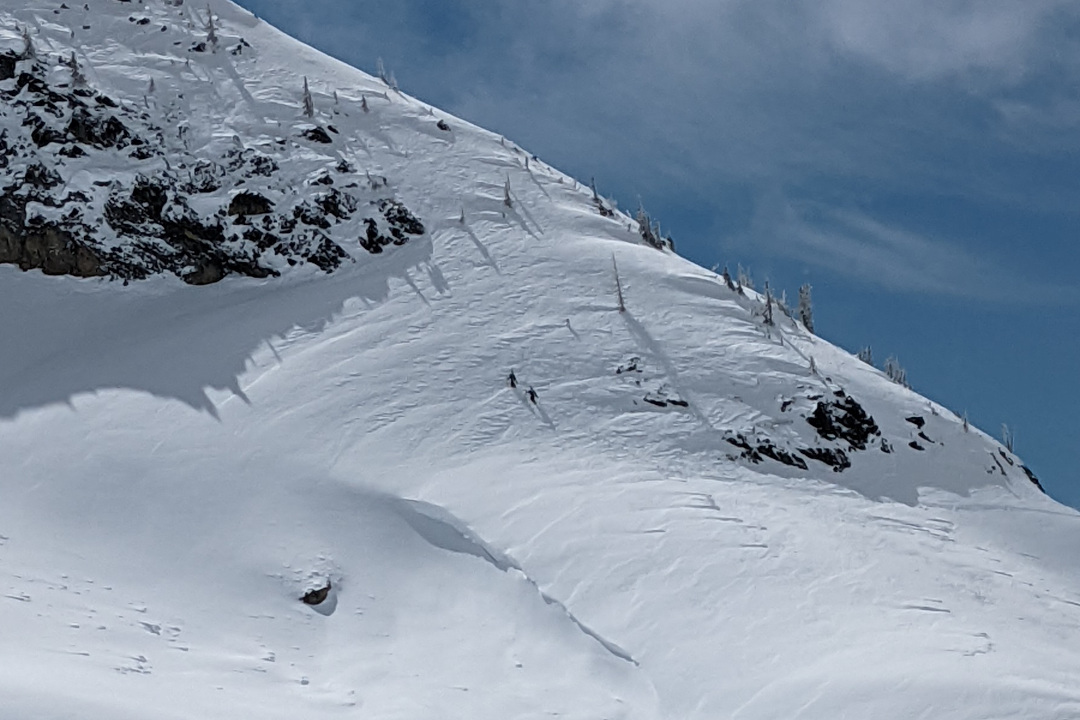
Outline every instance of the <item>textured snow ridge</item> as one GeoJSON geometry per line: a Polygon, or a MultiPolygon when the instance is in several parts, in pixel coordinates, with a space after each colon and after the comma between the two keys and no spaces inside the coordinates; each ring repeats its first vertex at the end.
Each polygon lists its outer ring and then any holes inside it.
{"type": "Polygon", "coordinates": [[[768,326],[762,298],[645,241],[635,221],[511,142],[468,125],[291,40],[230,3],[0,0],[0,102],[5,146],[0,203],[0,351],[0,719],[183,720],[282,718],[754,720],[1080,718],[1079,515],[1044,496],[1012,453],[950,412],[809,333],[778,309],[768,326]]]}

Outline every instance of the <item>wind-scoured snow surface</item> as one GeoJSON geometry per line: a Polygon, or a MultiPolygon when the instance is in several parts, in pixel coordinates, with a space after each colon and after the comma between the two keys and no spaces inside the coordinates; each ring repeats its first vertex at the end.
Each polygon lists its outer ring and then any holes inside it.
{"type": "MultiPolygon", "coordinates": [[[[358,201],[395,200],[423,221],[425,232],[371,254],[360,215],[331,229],[348,258],[333,272],[268,251],[266,263],[281,277],[229,277],[208,287],[190,288],[169,271],[134,282],[54,277],[0,265],[0,720],[188,720],[282,718],[879,719],[1080,718],[1080,516],[1040,494],[1013,455],[953,415],[802,329],[777,311],[776,328],[763,325],[761,296],[733,292],[715,275],[643,242],[630,218],[602,214],[589,191],[512,144],[399,93],[280,34],[232,4],[213,2],[218,52],[191,50],[206,37],[206,8],[108,0],[72,3],[2,0],[6,47],[20,48],[18,24],[29,28],[42,64],[77,53],[89,86],[136,109],[153,77],[156,103],[183,109],[192,157],[219,157],[218,143],[272,154],[281,171],[262,192],[280,206],[345,161],[358,177],[385,177],[390,192],[358,201]],[[313,125],[338,129],[328,144],[290,140],[313,125]],[[330,582],[327,602],[311,608],[299,599],[330,582]],[[316,118],[302,116],[303,76],[312,89],[316,118]],[[616,258],[628,311],[618,312],[612,256],[616,258]]],[[[104,162],[102,154],[62,159],[48,146],[38,154],[67,183],[166,173],[161,157],[104,162]]],[[[217,208],[258,176],[212,193],[217,208]]]]}

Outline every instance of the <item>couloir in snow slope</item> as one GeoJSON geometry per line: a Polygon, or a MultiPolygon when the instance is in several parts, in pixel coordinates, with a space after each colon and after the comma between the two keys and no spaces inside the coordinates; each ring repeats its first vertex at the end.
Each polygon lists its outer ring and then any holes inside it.
{"type": "MultiPolygon", "coordinates": [[[[264,280],[232,276],[207,287],[190,287],[171,275],[124,283],[0,270],[0,720],[140,720],[264,718],[492,719],[527,718],[1070,720],[1080,717],[1080,516],[1039,493],[1013,456],[988,437],[779,314],[775,329],[763,325],[761,296],[732,292],[718,276],[641,242],[635,223],[621,214],[602,216],[589,191],[506,141],[430,108],[285,37],[235,6],[214,0],[218,53],[189,50],[206,35],[206,9],[149,3],[3,0],[0,19],[7,48],[21,47],[16,23],[29,27],[42,63],[77,51],[91,85],[137,107],[152,77],[158,96],[184,94],[196,152],[219,142],[273,148],[281,173],[260,191],[277,197],[315,181],[345,159],[361,175],[385,176],[394,197],[422,219],[427,233],[373,255],[359,246],[360,222],[333,231],[350,258],[330,275],[304,262],[264,280]],[[807,418],[839,392],[857,401],[879,429],[860,450],[820,436],[807,418]],[[288,140],[312,122],[339,130],[329,145],[288,140]],[[840,472],[799,452],[844,448],[852,466],[840,472]],[[759,447],[785,448],[807,468],[762,456],[759,447]],[[302,76],[313,91],[316,118],[301,115],[302,76]],[[327,602],[310,608],[299,598],[331,582],[327,602]],[[616,257],[628,310],[617,310],[612,257],[616,257]]],[[[63,162],[45,147],[39,156],[70,183],[133,173],[96,152],[63,162]]],[[[150,158],[138,172],[164,172],[164,160],[150,158]]]]}

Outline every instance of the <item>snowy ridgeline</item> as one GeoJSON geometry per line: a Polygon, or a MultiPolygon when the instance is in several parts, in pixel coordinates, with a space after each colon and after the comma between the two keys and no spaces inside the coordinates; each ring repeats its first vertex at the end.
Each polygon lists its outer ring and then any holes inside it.
{"type": "Polygon", "coordinates": [[[0,720],[269,717],[754,719],[1080,717],[1080,565],[1074,560],[1080,517],[1042,495],[1016,455],[955,415],[808,332],[808,306],[796,322],[776,299],[680,260],[648,218],[636,219],[508,141],[438,111],[281,35],[235,5],[95,0],[89,4],[0,0],[0,89],[3,136],[0,261],[0,284],[0,357],[0,720]]]}

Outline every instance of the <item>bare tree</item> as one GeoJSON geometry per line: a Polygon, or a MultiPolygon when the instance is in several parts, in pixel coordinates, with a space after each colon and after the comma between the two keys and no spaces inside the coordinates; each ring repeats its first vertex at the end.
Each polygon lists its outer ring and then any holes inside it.
{"type": "Polygon", "coordinates": [[[723,279],[728,288],[733,291],[736,291],[736,288],[728,269],[729,268],[725,265],[723,269],[722,276],[723,279]]]}
{"type": "Polygon", "coordinates": [[[773,307],[774,300],[770,286],[768,281],[765,282],[765,298],[764,319],[764,323],[769,326],[774,326],[773,307]]]}
{"type": "Polygon", "coordinates": [[[804,284],[799,291],[799,301],[798,312],[799,318],[809,333],[814,333],[814,326],[812,305],[811,288],[810,284],[804,284]]]}
{"type": "Polygon", "coordinates": [[[1002,443],[1007,450],[1011,453],[1014,453],[1015,443],[1015,434],[1009,427],[1007,424],[1002,424],[1001,431],[1002,439],[1002,443]]]}
{"type": "Polygon", "coordinates": [[[755,289],[754,284],[748,269],[744,269],[740,263],[737,267],[737,283],[740,288],[748,288],[752,290],[755,289]]]}
{"type": "Polygon", "coordinates": [[[859,360],[871,366],[874,366],[873,352],[871,346],[867,346],[858,351],[857,356],[859,360]]]}
{"type": "Polygon", "coordinates": [[[306,117],[313,118],[315,113],[313,99],[311,94],[307,77],[304,77],[303,94],[303,112],[306,117]]]}
{"type": "MultiPolygon", "coordinates": [[[[86,85],[86,80],[74,51],[73,50],[68,60],[61,60],[61,63],[67,66],[71,70],[72,83],[74,87],[82,87],[86,85]]],[[[152,93],[152,85],[151,90],[152,93]]]]}
{"type": "Polygon", "coordinates": [[[618,308],[620,312],[625,312],[626,310],[623,291],[615,257],[613,253],[612,257],[614,276],[616,285],[617,297],[619,303],[618,308]]]}
{"type": "Polygon", "coordinates": [[[216,30],[216,25],[212,9],[208,4],[207,9],[208,13],[207,32],[207,42],[210,47],[212,52],[216,52],[219,44],[219,39],[216,30]]]}
{"type": "Polygon", "coordinates": [[[30,30],[28,26],[21,27],[21,36],[24,43],[24,49],[22,55],[23,59],[36,59],[36,49],[34,43],[30,34],[30,30]]]}

